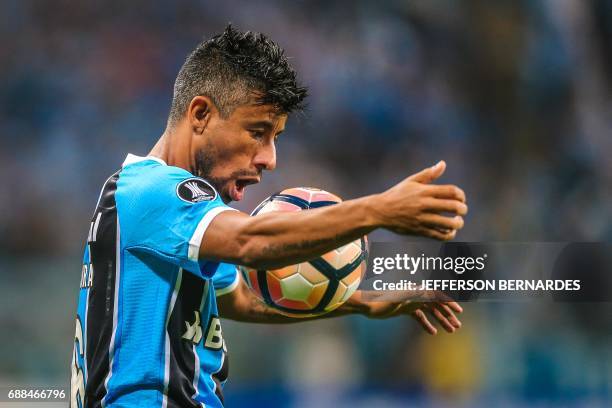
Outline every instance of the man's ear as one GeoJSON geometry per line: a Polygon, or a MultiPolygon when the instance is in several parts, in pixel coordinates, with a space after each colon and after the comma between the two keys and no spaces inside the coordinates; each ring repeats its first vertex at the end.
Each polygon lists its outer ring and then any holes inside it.
{"type": "Polygon", "coordinates": [[[191,126],[197,134],[202,134],[209,122],[212,115],[217,114],[218,110],[210,98],[206,96],[197,96],[192,99],[187,112],[187,118],[191,126]]]}

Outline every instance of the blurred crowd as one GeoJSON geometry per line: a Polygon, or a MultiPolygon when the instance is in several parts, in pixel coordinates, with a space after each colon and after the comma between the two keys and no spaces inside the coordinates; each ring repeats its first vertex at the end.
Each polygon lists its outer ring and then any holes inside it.
{"type": "MultiPolygon", "coordinates": [[[[469,241],[607,241],[612,237],[612,0],[421,0],[376,2],[366,1],[151,1],[57,2],[6,0],[0,7],[0,230],[0,346],[0,382],[27,378],[63,382],[67,372],[80,267],[79,260],[89,220],[101,185],[130,152],[145,156],[165,127],[174,78],[185,57],[198,41],[221,31],[229,21],[240,29],[265,32],[284,47],[310,94],[306,111],[292,118],[278,145],[278,169],[250,190],[238,208],[247,211],[272,192],[296,185],[316,186],[349,198],[381,191],[410,174],[443,158],[449,165],[443,182],[459,184],[467,193],[470,211],[459,239],[469,241]],[[35,364],[19,364],[13,350],[23,346],[22,338],[28,338],[28,352],[49,362],[42,374],[35,364]],[[31,320],[41,304],[25,300],[34,295],[57,315],[31,320]],[[31,337],[50,335],[41,345],[31,337]]],[[[584,325],[591,315],[574,305],[509,306],[476,304],[470,306],[463,335],[423,339],[409,321],[335,320],[288,328],[250,327],[226,323],[234,377],[249,396],[246,385],[283,383],[290,391],[302,384],[334,384],[336,390],[361,384],[375,387],[389,384],[411,395],[432,391],[434,395],[571,396],[612,395],[610,325],[584,325]],[[259,364],[269,367],[266,373],[256,368],[259,364]]],[[[378,232],[373,239],[397,240],[393,234],[378,232]]],[[[301,406],[324,406],[307,396],[301,406]]]]}

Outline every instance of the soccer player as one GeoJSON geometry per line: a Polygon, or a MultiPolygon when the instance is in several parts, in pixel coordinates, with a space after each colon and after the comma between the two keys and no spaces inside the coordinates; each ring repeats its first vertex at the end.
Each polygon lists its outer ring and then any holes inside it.
{"type": "MultiPolygon", "coordinates": [[[[71,403],[72,407],[218,407],[223,405],[222,386],[227,377],[228,362],[219,317],[252,322],[295,322],[258,301],[240,280],[233,265],[239,264],[261,269],[282,267],[311,259],[350,242],[380,227],[402,234],[414,234],[442,240],[452,239],[463,224],[462,216],[467,212],[464,193],[456,186],[431,184],[446,169],[443,161],[416,174],[384,192],[331,206],[297,213],[272,213],[251,217],[227,206],[228,202],[242,200],[246,186],[260,181],[264,170],[273,171],[276,165],[275,143],[291,112],[300,108],[307,91],[296,82],[296,76],[279,46],[261,34],[243,33],[229,27],[221,34],[198,45],[186,60],[177,76],[166,130],[146,158],[129,154],[120,169],[105,182],[92,217],[83,259],[72,364],[71,403]]],[[[424,312],[428,312],[450,333],[461,326],[454,313],[462,310],[455,302],[364,302],[354,295],[344,306],[324,317],[360,312],[372,318],[411,314],[433,335],[436,330],[424,312]]]]}

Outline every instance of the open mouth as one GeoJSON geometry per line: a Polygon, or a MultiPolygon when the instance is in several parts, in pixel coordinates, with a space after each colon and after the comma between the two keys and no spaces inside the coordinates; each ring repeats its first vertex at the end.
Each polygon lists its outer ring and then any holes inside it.
{"type": "Polygon", "coordinates": [[[258,177],[241,177],[236,179],[232,186],[230,188],[230,194],[233,201],[239,201],[243,199],[244,193],[244,189],[249,185],[258,183],[261,179],[258,177]]]}

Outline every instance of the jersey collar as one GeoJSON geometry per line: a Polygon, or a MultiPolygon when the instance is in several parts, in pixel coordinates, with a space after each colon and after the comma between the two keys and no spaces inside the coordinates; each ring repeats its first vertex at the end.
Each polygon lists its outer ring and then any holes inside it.
{"type": "Polygon", "coordinates": [[[152,156],[145,156],[147,157],[139,156],[135,155],[130,153],[131,154],[128,154],[122,165],[122,167],[132,164],[147,160],[152,160],[157,162],[163,165],[168,165],[162,159],[152,156]]]}

